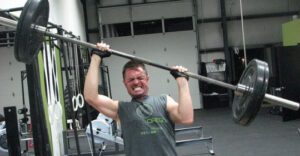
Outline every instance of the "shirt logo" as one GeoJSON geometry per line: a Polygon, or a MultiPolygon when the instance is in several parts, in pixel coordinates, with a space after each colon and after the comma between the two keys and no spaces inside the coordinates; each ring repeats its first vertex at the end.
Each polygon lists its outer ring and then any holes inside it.
{"type": "Polygon", "coordinates": [[[147,104],[142,104],[140,105],[136,108],[136,112],[139,117],[145,119],[147,119],[152,116],[153,112],[153,109],[151,105],[147,104]]]}

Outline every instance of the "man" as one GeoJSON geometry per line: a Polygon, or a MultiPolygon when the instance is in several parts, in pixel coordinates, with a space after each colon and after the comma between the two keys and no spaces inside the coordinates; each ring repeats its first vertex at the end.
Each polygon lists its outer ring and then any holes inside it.
{"type": "Polygon", "coordinates": [[[169,96],[168,95],[152,96],[148,95],[148,87],[149,77],[143,63],[138,61],[131,60],[123,67],[123,82],[129,94],[133,100],[129,102],[115,101],[104,95],[98,95],[98,78],[99,66],[102,58],[107,57],[111,55],[111,49],[104,43],[98,43],[97,46],[100,51],[93,50],[89,69],[85,80],[84,95],[87,102],[101,113],[117,121],[121,128],[123,136],[125,152],[127,156],[176,156],[175,143],[174,123],[185,124],[193,124],[193,108],[188,83],[188,76],[181,72],[184,72],[188,70],[180,66],[172,67],[174,69],[170,72],[175,78],[177,82],[179,94],[178,103],[169,96]]]}

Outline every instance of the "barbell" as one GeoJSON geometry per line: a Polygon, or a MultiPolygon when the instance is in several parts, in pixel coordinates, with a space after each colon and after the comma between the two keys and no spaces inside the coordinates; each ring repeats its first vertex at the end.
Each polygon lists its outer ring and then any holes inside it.
{"type": "MultiPolygon", "coordinates": [[[[203,76],[189,72],[184,72],[189,76],[204,82],[212,84],[233,90],[235,94],[232,106],[232,112],[234,121],[239,124],[244,125],[250,124],[255,118],[260,108],[263,101],[290,109],[295,110],[299,110],[299,103],[275,96],[266,93],[268,85],[269,73],[268,63],[256,59],[252,60],[244,71],[237,85],[230,84],[203,76]]],[[[28,0],[24,7],[19,19],[18,22],[6,18],[0,17],[0,24],[11,27],[16,28],[14,52],[15,58],[19,61],[27,64],[31,64],[41,47],[41,45],[44,40],[44,35],[46,35],[89,48],[97,49],[97,45],[86,42],[62,36],[48,31],[46,27],[48,22],[49,10],[49,4],[47,0],[28,0]]],[[[142,61],[146,64],[166,70],[170,71],[172,68],[158,64],[146,59],[138,57],[116,50],[112,50],[112,54],[118,56],[130,59],[142,61]]]]}

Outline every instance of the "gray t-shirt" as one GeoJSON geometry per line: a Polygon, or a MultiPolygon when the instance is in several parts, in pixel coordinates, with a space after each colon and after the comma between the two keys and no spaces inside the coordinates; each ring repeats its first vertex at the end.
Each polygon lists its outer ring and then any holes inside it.
{"type": "Polygon", "coordinates": [[[175,140],[174,123],[170,119],[167,111],[166,110],[166,95],[161,95],[156,97],[152,96],[147,96],[141,101],[136,100],[134,99],[130,102],[119,102],[119,110],[118,112],[121,123],[121,128],[123,136],[125,152],[127,156],[177,156],[175,148],[175,140]]]}

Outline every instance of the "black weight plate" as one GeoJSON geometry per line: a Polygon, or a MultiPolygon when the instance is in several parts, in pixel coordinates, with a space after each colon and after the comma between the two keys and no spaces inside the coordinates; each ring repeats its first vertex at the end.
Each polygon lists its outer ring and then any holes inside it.
{"type": "Polygon", "coordinates": [[[232,107],[233,118],[236,123],[243,125],[247,125],[251,123],[255,118],[260,108],[263,101],[268,84],[269,75],[269,71],[268,64],[265,62],[255,59],[249,63],[247,67],[244,71],[238,83],[248,87],[246,87],[246,91],[241,95],[237,94],[235,94],[232,107]]]}
{"type": "Polygon", "coordinates": [[[44,41],[44,37],[42,33],[39,33],[31,28],[32,24],[39,25],[45,27],[47,26],[49,14],[49,5],[48,0],[28,0],[25,5],[18,21],[17,27],[16,30],[14,54],[16,59],[27,64],[30,64],[33,59],[37,54],[40,48],[43,41],[44,41]]]}

